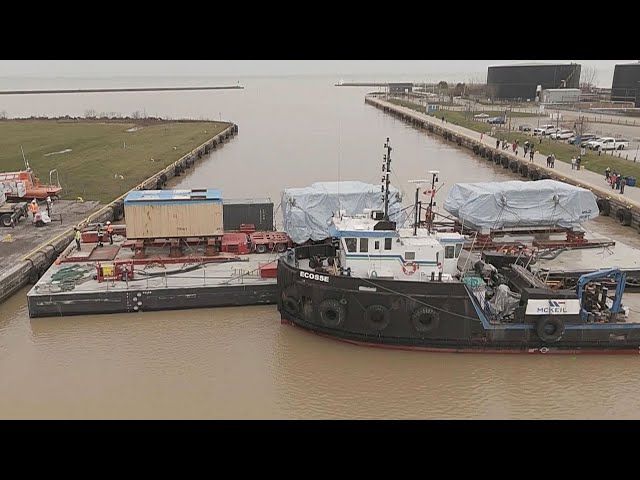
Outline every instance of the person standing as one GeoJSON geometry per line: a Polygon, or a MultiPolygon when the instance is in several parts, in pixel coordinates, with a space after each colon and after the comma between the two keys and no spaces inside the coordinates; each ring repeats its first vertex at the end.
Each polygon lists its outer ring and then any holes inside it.
{"type": "Polygon", "coordinates": [[[574,170],[575,170],[576,164],[576,159],[574,155],[571,159],[571,169],[574,170]]]}
{"type": "Polygon", "coordinates": [[[113,245],[113,227],[110,221],[105,222],[107,226],[106,231],[107,229],[107,235],[109,239],[110,245],[113,245]]]}
{"type": "Polygon", "coordinates": [[[50,196],[47,196],[46,200],[47,208],[47,213],[50,217],[51,216],[52,208],[52,201],[50,196]]]}
{"type": "Polygon", "coordinates": [[[615,171],[614,171],[610,178],[611,178],[611,188],[615,190],[616,180],[617,175],[615,171]]]}
{"type": "Polygon", "coordinates": [[[581,167],[581,156],[578,156],[576,160],[576,169],[579,171],[581,167]]]}
{"type": "Polygon", "coordinates": [[[616,189],[619,190],[621,185],[622,175],[623,174],[620,174],[616,176],[616,189]]]}
{"type": "Polygon", "coordinates": [[[530,162],[533,162],[534,160],[534,152],[533,145],[532,145],[529,153],[530,157],[530,162]]]}
{"type": "Polygon", "coordinates": [[[74,227],[74,236],[78,252],[79,251],[81,251],[81,234],[80,230],[76,227],[75,229],[74,227]]]}
{"type": "Polygon", "coordinates": [[[102,237],[103,233],[102,228],[102,224],[98,224],[97,233],[98,247],[103,247],[102,237]]]}
{"type": "Polygon", "coordinates": [[[556,158],[555,157],[555,153],[554,155],[552,152],[551,157],[550,167],[553,168],[555,167],[555,162],[556,158]]]}
{"type": "Polygon", "coordinates": [[[35,218],[37,214],[39,211],[39,206],[35,197],[29,205],[29,210],[31,211],[32,215],[32,220],[35,224],[35,218]]]}
{"type": "Polygon", "coordinates": [[[622,177],[620,181],[620,193],[623,194],[624,194],[624,189],[626,185],[626,177],[622,177]]]}
{"type": "Polygon", "coordinates": [[[611,172],[611,171],[610,167],[607,167],[605,171],[605,180],[607,180],[608,182],[611,172]]]}
{"type": "Polygon", "coordinates": [[[496,149],[499,149],[500,145],[500,140],[498,139],[496,139],[496,149]]]}

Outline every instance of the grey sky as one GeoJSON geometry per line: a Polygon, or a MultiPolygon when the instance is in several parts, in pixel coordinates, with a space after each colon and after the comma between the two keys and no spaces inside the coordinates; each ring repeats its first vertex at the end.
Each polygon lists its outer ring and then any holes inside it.
{"type": "Polygon", "coordinates": [[[430,81],[446,80],[451,81],[464,81],[468,80],[485,81],[487,66],[513,63],[534,62],[576,62],[586,66],[592,66],[597,69],[598,83],[603,86],[610,86],[615,64],[632,62],[632,60],[369,60],[0,60],[0,77],[32,76],[37,77],[111,77],[134,76],[225,76],[229,77],[287,75],[324,75],[338,77],[359,77],[363,79],[380,79],[385,76],[402,77],[413,80],[424,79],[430,81]]]}

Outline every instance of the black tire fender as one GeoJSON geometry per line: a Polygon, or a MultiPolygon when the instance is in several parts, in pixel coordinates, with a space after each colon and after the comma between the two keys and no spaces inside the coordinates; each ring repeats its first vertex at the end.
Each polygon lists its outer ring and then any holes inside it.
{"type": "Polygon", "coordinates": [[[296,315],[300,312],[300,300],[292,296],[283,296],[282,303],[284,309],[291,314],[296,315]]]}
{"type": "Polygon", "coordinates": [[[622,226],[627,226],[631,225],[632,215],[629,209],[619,208],[616,213],[616,218],[622,226]]]}
{"type": "Polygon", "coordinates": [[[606,216],[610,215],[611,207],[609,200],[602,198],[598,198],[596,202],[598,206],[600,214],[606,216]]]}
{"type": "Polygon", "coordinates": [[[343,324],[345,319],[346,313],[344,305],[340,301],[333,299],[326,299],[319,304],[318,313],[321,321],[323,325],[334,328],[343,324]]]}
{"type": "Polygon", "coordinates": [[[561,339],[565,331],[565,326],[563,320],[556,316],[543,316],[536,321],[535,329],[538,336],[544,343],[555,343],[561,339]]]}
{"type": "Polygon", "coordinates": [[[390,310],[385,307],[381,305],[370,305],[365,309],[364,314],[364,319],[367,325],[379,332],[387,328],[389,324],[391,319],[391,315],[390,310]]]}
{"type": "Polygon", "coordinates": [[[429,333],[438,328],[440,319],[439,313],[430,307],[420,307],[413,312],[411,316],[411,320],[415,330],[421,333],[429,333]]]}

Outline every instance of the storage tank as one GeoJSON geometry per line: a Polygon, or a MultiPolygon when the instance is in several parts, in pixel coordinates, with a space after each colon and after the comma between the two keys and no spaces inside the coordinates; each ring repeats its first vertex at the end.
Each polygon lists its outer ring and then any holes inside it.
{"type": "Polygon", "coordinates": [[[274,228],[274,206],[271,199],[223,199],[223,208],[224,230],[227,231],[239,230],[241,224],[253,224],[257,231],[272,231],[274,228]]]}
{"type": "Polygon", "coordinates": [[[536,86],[541,85],[542,89],[573,88],[579,88],[581,65],[577,64],[534,64],[521,64],[494,66],[488,67],[487,85],[493,90],[493,97],[499,99],[526,99],[533,100],[536,96],[536,86]]]}
{"type": "Polygon", "coordinates": [[[640,107],[640,95],[637,94],[640,89],[640,63],[633,63],[629,64],[619,64],[615,66],[612,88],[611,101],[633,101],[636,107],[640,107]]]}
{"type": "Polygon", "coordinates": [[[223,231],[223,205],[220,191],[209,189],[195,189],[193,190],[140,190],[130,192],[125,199],[124,204],[127,238],[132,239],[207,237],[222,235],[223,231]]]}

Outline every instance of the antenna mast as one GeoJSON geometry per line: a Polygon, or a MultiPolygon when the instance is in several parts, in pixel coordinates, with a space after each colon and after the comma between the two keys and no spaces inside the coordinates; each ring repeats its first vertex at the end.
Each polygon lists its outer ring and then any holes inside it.
{"type": "Polygon", "coordinates": [[[24,153],[22,145],[21,144],[21,149],[24,163],[27,171],[30,171],[30,167],[28,161],[25,156],[24,153]]]}
{"type": "Polygon", "coordinates": [[[427,210],[427,215],[426,220],[428,232],[432,234],[433,219],[434,217],[433,208],[435,204],[434,199],[436,191],[435,185],[438,181],[438,177],[439,171],[429,171],[432,175],[432,179],[431,188],[429,192],[430,194],[430,201],[429,206],[427,210]]]}
{"type": "Polygon", "coordinates": [[[383,201],[384,199],[384,220],[389,222],[389,192],[391,155],[392,148],[390,145],[389,137],[387,137],[384,147],[388,152],[383,156],[384,163],[382,169],[383,173],[382,184],[382,191],[384,194],[383,201]]]}
{"type": "Polygon", "coordinates": [[[419,193],[421,185],[428,182],[428,180],[410,180],[409,183],[416,184],[415,199],[414,212],[414,226],[413,235],[416,236],[417,232],[418,225],[420,221],[420,208],[419,193]]]}

